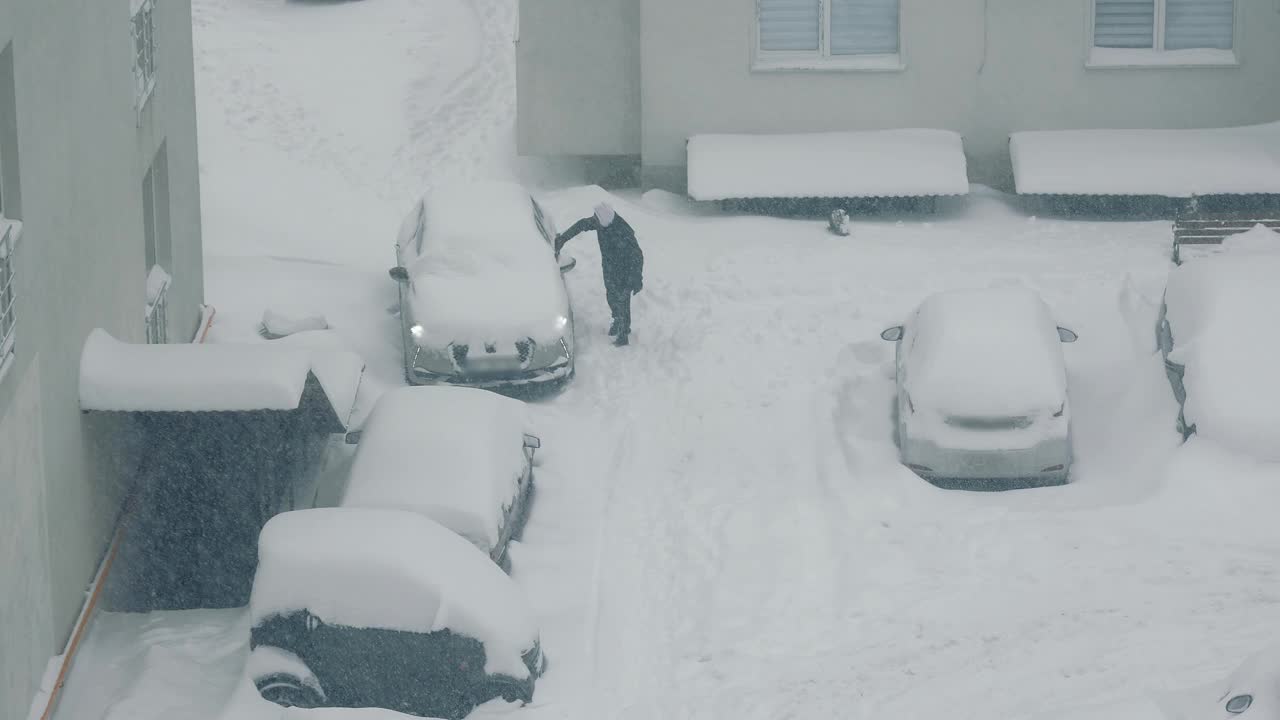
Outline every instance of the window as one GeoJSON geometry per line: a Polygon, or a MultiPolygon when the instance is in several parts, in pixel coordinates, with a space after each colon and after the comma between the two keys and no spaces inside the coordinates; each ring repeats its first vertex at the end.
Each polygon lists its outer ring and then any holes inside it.
{"type": "Polygon", "coordinates": [[[1093,49],[1093,64],[1234,64],[1235,0],[1094,0],[1093,49]]]}
{"type": "Polygon", "coordinates": [[[15,259],[15,250],[17,231],[17,223],[6,219],[0,214],[0,379],[5,374],[15,354],[17,309],[16,304],[15,259]]]}
{"type": "Polygon", "coordinates": [[[140,110],[147,102],[155,85],[156,58],[154,28],[154,0],[134,0],[131,32],[134,42],[135,105],[140,110]]]}
{"type": "Polygon", "coordinates": [[[171,281],[169,273],[172,266],[167,165],[167,146],[163,142],[142,182],[143,208],[143,225],[145,242],[146,296],[144,315],[147,341],[151,343],[167,343],[167,294],[171,281]]]}
{"type": "Polygon", "coordinates": [[[887,70],[901,69],[899,0],[757,0],[756,69],[874,69],[887,70]]]}

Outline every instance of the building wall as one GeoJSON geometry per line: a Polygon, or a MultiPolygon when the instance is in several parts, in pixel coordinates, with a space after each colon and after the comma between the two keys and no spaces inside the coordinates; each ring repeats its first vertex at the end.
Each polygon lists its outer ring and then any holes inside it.
{"type": "MultiPolygon", "coordinates": [[[[1224,126],[1280,120],[1280,8],[1274,0],[1238,0],[1237,48],[1239,67],[1192,68],[1086,69],[1092,0],[902,0],[901,38],[905,70],[896,72],[815,71],[755,72],[751,70],[755,0],[636,0],[641,6],[641,150],[647,176],[682,182],[687,136],[711,132],[789,132],[926,126],[951,129],[964,134],[973,179],[1009,187],[1007,135],[1016,130],[1103,127],[1185,127],[1224,126]]],[[[542,155],[579,150],[569,135],[597,136],[612,116],[568,116],[573,103],[553,107],[537,94],[521,99],[519,124],[527,137],[524,150],[542,155]]],[[[538,21],[524,28],[521,44],[535,48],[562,38],[597,33],[595,21],[582,13],[585,2],[530,0],[523,5],[537,7],[538,21]]],[[[592,46],[550,62],[545,53],[523,52],[518,57],[525,76],[559,75],[556,87],[571,87],[602,72],[596,63],[605,62],[611,76],[619,71],[592,46]]],[[[594,152],[627,152],[632,145],[605,135],[610,147],[591,146],[594,152]]],[[[627,114],[635,111],[628,98],[615,98],[627,114]]]]}
{"type": "Polygon", "coordinates": [[[520,155],[566,155],[587,156],[638,155],[640,151],[640,109],[639,0],[520,0],[517,51],[517,142],[520,155]]]}
{"type": "Polygon", "coordinates": [[[16,119],[17,172],[24,229],[17,252],[18,314],[16,361],[0,382],[0,487],[24,487],[22,506],[0,512],[42,513],[11,526],[23,538],[16,553],[45,567],[29,576],[46,587],[14,598],[0,615],[0,666],[6,668],[0,691],[0,720],[25,718],[34,684],[39,678],[10,676],[10,668],[42,668],[66,641],[116,521],[122,495],[122,475],[106,429],[84,423],[78,401],[78,366],[83,340],[97,326],[126,341],[144,340],[145,279],[142,178],[157,146],[164,140],[168,149],[175,268],[170,300],[171,336],[178,340],[194,329],[202,293],[189,0],[161,0],[157,4],[158,86],[141,116],[134,107],[133,52],[129,0],[0,0],[0,50],[11,50],[14,83],[11,101],[16,119]],[[35,417],[39,420],[38,432],[16,430],[35,417]],[[14,636],[31,642],[9,643],[14,636]]]}

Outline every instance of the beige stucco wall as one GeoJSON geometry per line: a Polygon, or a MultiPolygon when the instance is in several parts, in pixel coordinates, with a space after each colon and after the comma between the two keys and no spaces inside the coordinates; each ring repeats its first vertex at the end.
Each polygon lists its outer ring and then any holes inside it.
{"type": "Polygon", "coordinates": [[[520,0],[517,51],[518,151],[523,155],[634,155],[640,153],[640,111],[639,0],[520,0]]]}
{"type": "MultiPolygon", "coordinates": [[[[1280,9],[1275,0],[1238,0],[1237,67],[1194,68],[1086,69],[1092,0],[902,0],[902,48],[906,69],[900,72],[753,72],[751,68],[755,0],[632,0],[640,6],[641,150],[647,169],[682,171],[687,136],[710,132],[784,132],[931,126],[955,130],[964,134],[974,179],[1004,185],[1008,182],[1007,135],[1015,130],[1099,127],[1177,127],[1222,126],[1280,120],[1280,9]]],[[[607,137],[600,127],[614,116],[572,117],[535,93],[521,99],[519,120],[528,152],[552,155],[574,149],[567,135],[607,137]]],[[[591,3],[569,0],[525,0],[526,14],[536,7],[537,23],[524,27],[521,45],[541,47],[551,39],[598,33],[593,22],[577,20],[591,3]]],[[[553,66],[542,53],[523,52],[518,56],[524,76],[558,75],[558,86],[571,86],[599,71],[600,56],[579,55],[576,64],[563,57],[553,66]]],[[[612,151],[625,153],[631,145],[614,140],[612,151]]]]}
{"type": "Polygon", "coordinates": [[[62,649],[115,523],[122,493],[122,476],[105,427],[85,423],[78,404],[79,356],[88,331],[100,326],[123,340],[143,341],[145,285],[142,179],[156,148],[165,140],[168,148],[175,281],[170,296],[170,338],[190,337],[203,293],[189,0],[161,0],[157,4],[158,79],[155,92],[141,116],[135,109],[129,0],[0,0],[0,48],[12,48],[23,238],[17,250],[18,304],[16,363],[0,382],[0,443],[16,444],[16,448],[0,445],[0,487],[24,487],[23,513],[42,503],[44,514],[12,526],[21,538],[22,556],[44,566],[29,573],[32,582],[46,586],[16,597],[0,616],[0,663],[6,674],[0,685],[0,720],[24,719],[36,678],[9,677],[9,668],[43,668],[48,658],[62,649]],[[13,428],[32,422],[39,426],[20,433],[13,428]]]}

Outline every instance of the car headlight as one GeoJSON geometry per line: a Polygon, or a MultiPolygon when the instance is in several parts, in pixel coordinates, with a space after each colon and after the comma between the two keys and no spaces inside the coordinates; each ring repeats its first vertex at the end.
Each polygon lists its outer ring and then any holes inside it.
{"type": "Polygon", "coordinates": [[[534,344],[531,356],[528,362],[528,367],[539,368],[544,368],[563,363],[569,360],[571,356],[571,351],[567,339],[562,337],[558,340],[543,344],[534,344]]]}
{"type": "Polygon", "coordinates": [[[424,336],[424,328],[420,325],[415,325],[410,328],[410,333],[415,340],[421,340],[424,336]]]}
{"type": "Polygon", "coordinates": [[[556,332],[563,332],[567,328],[569,321],[568,316],[558,316],[555,320],[554,326],[556,332]]]}

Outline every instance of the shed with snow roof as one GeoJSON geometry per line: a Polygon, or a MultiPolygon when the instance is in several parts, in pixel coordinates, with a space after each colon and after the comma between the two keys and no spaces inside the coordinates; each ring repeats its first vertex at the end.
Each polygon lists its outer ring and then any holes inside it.
{"type": "Polygon", "coordinates": [[[266,343],[242,344],[139,345],[119,342],[102,330],[94,330],[85,343],[81,360],[80,401],[83,412],[113,416],[128,426],[139,471],[132,484],[125,512],[128,528],[117,571],[106,595],[111,610],[132,611],[240,606],[247,602],[256,564],[258,531],[276,513],[309,504],[313,483],[331,436],[346,431],[365,364],[351,352],[321,352],[266,343]]]}

